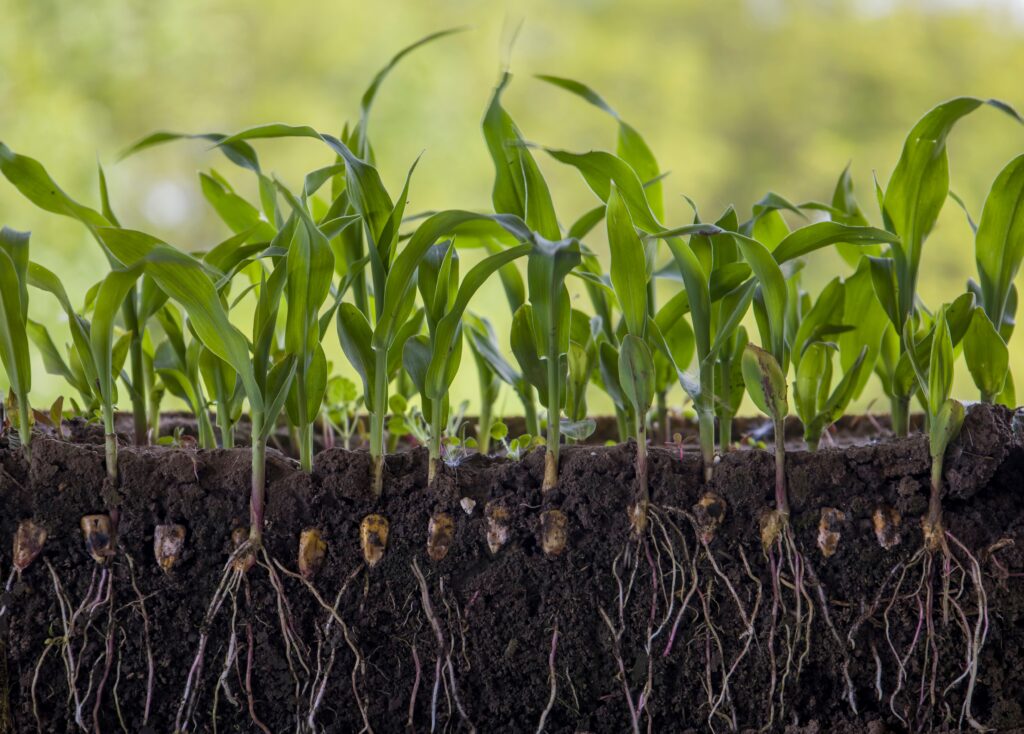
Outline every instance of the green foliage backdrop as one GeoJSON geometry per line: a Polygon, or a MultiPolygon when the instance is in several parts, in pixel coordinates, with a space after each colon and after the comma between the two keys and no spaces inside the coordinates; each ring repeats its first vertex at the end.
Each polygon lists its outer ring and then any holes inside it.
{"type": "MultiPolygon", "coordinates": [[[[397,48],[433,30],[463,24],[471,29],[411,56],[389,80],[375,106],[373,127],[379,167],[388,187],[397,190],[412,159],[425,151],[412,185],[408,212],[456,206],[489,210],[492,170],[478,125],[505,58],[516,76],[504,100],[529,140],[577,151],[613,145],[614,123],[574,98],[531,78],[537,72],[561,75],[591,83],[645,136],[670,174],[665,186],[669,222],[683,223],[690,215],[680,194],[692,195],[709,217],[731,202],[744,211],[770,188],[795,201],[828,198],[840,169],[851,159],[861,203],[877,223],[871,171],[887,181],[906,133],[922,112],[943,99],[962,94],[1001,98],[1021,106],[1020,69],[1024,68],[1024,17],[1016,4],[767,0],[601,0],[426,3],[408,0],[380,3],[223,0],[129,3],[118,0],[0,0],[0,141],[41,160],[77,199],[97,203],[96,157],[106,165],[115,207],[124,225],[150,231],[185,249],[207,247],[227,236],[201,199],[196,172],[213,166],[234,179],[237,173],[198,143],[163,147],[115,165],[118,150],[153,130],[230,132],[265,121],[304,122],[333,132],[357,115],[359,95],[374,72],[397,48]],[[522,20],[522,30],[510,54],[509,41],[522,20]]],[[[0,187],[0,223],[33,232],[33,259],[61,273],[75,302],[106,270],[101,254],[76,222],[44,215],[5,184],[0,187]]],[[[965,122],[951,140],[952,186],[977,218],[985,193],[1002,164],[1024,149],[1024,132],[987,113],[965,122]]],[[[959,208],[949,204],[926,248],[920,295],[933,306],[963,289],[963,280],[974,273],[972,234],[959,208]]],[[[322,146],[293,140],[266,149],[267,165],[289,183],[327,159],[322,146]]],[[[574,171],[539,155],[563,217],[570,219],[595,203],[574,171]]],[[[831,252],[810,258],[807,282],[814,290],[846,266],[831,252]]],[[[43,405],[61,388],[37,363],[34,396],[43,405]]],[[[477,387],[472,368],[465,368],[454,386],[453,398],[472,398],[477,387]]],[[[48,299],[35,299],[32,317],[53,325],[61,316],[48,299]]],[[[1011,342],[1011,366],[1022,380],[1024,339],[1011,342]]],[[[976,393],[966,370],[958,371],[956,390],[966,396],[976,393]]],[[[504,307],[491,314],[500,334],[508,333],[504,307]]],[[[485,290],[474,305],[484,311],[497,301],[485,290]]],[[[881,394],[873,379],[858,408],[881,394]]],[[[328,338],[330,360],[342,361],[337,343],[328,338]]]]}

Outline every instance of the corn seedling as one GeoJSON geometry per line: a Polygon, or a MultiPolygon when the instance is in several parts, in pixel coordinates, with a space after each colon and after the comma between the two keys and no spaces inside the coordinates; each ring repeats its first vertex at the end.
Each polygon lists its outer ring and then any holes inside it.
{"type": "MultiPolygon", "coordinates": [[[[927,113],[909,133],[897,165],[884,191],[879,190],[879,202],[886,229],[899,236],[900,240],[890,243],[890,257],[872,259],[875,290],[900,339],[899,350],[901,357],[911,348],[902,338],[904,323],[917,312],[917,284],[924,243],[930,233],[949,194],[949,164],[946,146],[947,137],[957,122],[983,105],[990,105],[1006,113],[1019,122],[1024,122],[1013,108],[997,100],[986,100],[970,97],[960,97],[941,104],[927,113]]],[[[894,433],[905,436],[909,429],[909,405],[912,395],[893,385],[891,409],[894,433]]],[[[992,300],[999,300],[992,307],[996,313],[1005,302],[1010,280],[999,290],[995,284],[989,284],[992,300]]],[[[990,258],[995,247],[986,243],[983,257],[990,258]]],[[[996,274],[986,266],[986,277],[996,274]]]]}
{"type": "Polygon", "coordinates": [[[816,451],[823,432],[843,414],[861,382],[861,377],[871,373],[867,361],[868,349],[865,345],[833,390],[832,385],[835,353],[839,351],[838,344],[825,340],[831,336],[838,336],[854,327],[843,324],[844,284],[837,277],[828,284],[807,312],[799,315],[792,356],[795,379],[793,385],[794,407],[804,427],[804,438],[809,450],[816,451]]]}
{"type": "Polygon", "coordinates": [[[980,221],[976,227],[968,218],[975,231],[975,252],[979,278],[979,284],[968,283],[979,304],[965,338],[965,361],[984,402],[998,401],[1015,408],[1015,393],[1007,346],[1014,329],[1018,295],[1014,281],[1024,258],[1024,156],[1017,156],[998,174],[985,201],[980,221]]]}
{"type": "Polygon", "coordinates": [[[0,357],[10,383],[10,390],[13,396],[10,413],[17,421],[17,436],[27,459],[31,458],[32,413],[29,401],[29,392],[31,388],[31,367],[27,331],[28,305],[27,273],[29,261],[29,234],[15,231],[5,227],[0,230],[0,357]]]}
{"type": "Polygon", "coordinates": [[[404,345],[403,364],[415,384],[430,415],[429,469],[428,482],[433,482],[441,456],[442,431],[449,408],[448,393],[460,365],[463,345],[462,318],[471,298],[479,288],[498,269],[531,252],[531,246],[525,244],[490,255],[471,269],[463,282],[459,284],[458,261],[453,241],[430,247],[419,265],[417,285],[424,303],[428,335],[413,335],[404,345]]]}

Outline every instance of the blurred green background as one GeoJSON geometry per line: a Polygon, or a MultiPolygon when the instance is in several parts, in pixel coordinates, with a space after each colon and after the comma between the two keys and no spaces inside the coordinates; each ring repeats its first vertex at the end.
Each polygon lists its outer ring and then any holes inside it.
{"type": "MultiPolygon", "coordinates": [[[[871,172],[887,181],[907,131],[926,110],[943,99],[963,94],[997,97],[1024,108],[1024,6],[1020,2],[841,0],[630,0],[509,0],[505,2],[297,2],[293,0],[181,0],[143,3],[118,0],[0,0],[0,139],[17,151],[40,159],[68,192],[86,203],[97,204],[96,159],[106,164],[115,208],[124,225],[150,231],[185,249],[206,248],[228,236],[199,194],[197,171],[213,166],[249,191],[247,179],[201,142],[173,144],[116,164],[117,151],[154,130],[229,132],[269,121],[304,123],[332,132],[357,117],[359,96],[378,68],[400,47],[434,30],[466,24],[471,30],[421,49],[398,66],[378,97],[370,129],[384,182],[396,193],[413,158],[425,152],[413,180],[408,212],[451,207],[489,209],[492,169],[478,126],[505,59],[515,76],[504,102],[529,140],[577,151],[614,146],[614,122],[577,99],[531,78],[535,73],[559,74],[591,84],[645,137],[670,175],[664,186],[669,222],[684,223],[690,214],[680,194],[693,196],[707,217],[734,203],[743,214],[769,189],[796,201],[829,197],[836,178],[849,160],[863,207],[877,224],[871,172]],[[510,53],[509,40],[521,22],[523,27],[510,53]]],[[[60,273],[77,302],[104,271],[105,260],[79,224],[34,210],[6,181],[0,181],[0,224],[33,231],[33,258],[60,273]]],[[[997,170],[1024,147],[1024,130],[988,108],[961,123],[950,141],[952,185],[976,218],[997,170]]],[[[961,211],[950,201],[926,247],[921,294],[932,306],[953,298],[975,272],[971,232],[961,211]]],[[[265,166],[296,186],[306,171],[332,161],[326,147],[307,141],[261,143],[265,166]]],[[[564,224],[594,205],[595,199],[577,175],[538,152],[564,224]]],[[[847,268],[838,257],[819,253],[808,263],[806,282],[815,289],[847,268]]],[[[503,335],[510,318],[497,287],[478,296],[474,308],[492,319],[503,335]]],[[[35,359],[34,402],[46,403],[64,388],[44,373],[35,359]]],[[[452,396],[473,398],[477,379],[468,355],[452,396]]],[[[59,317],[52,299],[37,297],[31,307],[32,317],[56,327],[59,317]]],[[[1010,346],[1018,384],[1024,379],[1024,335],[1010,346]]],[[[964,367],[958,374],[958,394],[973,399],[975,392],[964,367]]],[[[329,355],[345,369],[333,331],[328,337],[329,355]]],[[[881,394],[873,381],[858,408],[881,394]]],[[[593,412],[608,410],[595,394],[593,412]]]]}

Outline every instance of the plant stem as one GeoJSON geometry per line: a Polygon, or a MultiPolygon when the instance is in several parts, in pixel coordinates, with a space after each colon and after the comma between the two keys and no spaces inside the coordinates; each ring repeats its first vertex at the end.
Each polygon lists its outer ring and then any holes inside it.
{"type": "Polygon", "coordinates": [[[479,413],[476,433],[479,453],[486,456],[489,452],[491,438],[490,434],[492,422],[492,397],[496,397],[491,390],[491,380],[484,376],[480,376],[480,394],[482,398],[479,413]]]}
{"type": "MultiPolygon", "coordinates": [[[[151,384],[147,384],[147,400],[149,405],[148,412],[148,442],[155,443],[160,436],[160,413],[161,393],[151,384]]],[[[147,376],[151,373],[147,369],[147,376]]]]}
{"type": "Polygon", "coordinates": [[[31,462],[31,441],[32,437],[31,424],[31,411],[28,402],[27,395],[18,395],[18,409],[19,413],[18,426],[18,435],[26,461],[31,462]]]}
{"type": "Polygon", "coordinates": [[[714,439],[715,419],[713,411],[705,407],[698,409],[698,422],[699,440],[703,465],[704,482],[710,482],[713,477],[715,452],[714,439]]]}
{"type": "Polygon", "coordinates": [[[790,510],[786,486],[785,465],[785,415],[774,419],[775,459],[775,501],[777,511],[785,518],[789,518],[790,510]]]}
{"type": "Polygon", "coordinates": [[[620,408],[616,407],[615,411],[619,443],[625,443],[629,439],[628,417],[626,412],[620,408]]]}
{"type": "Polygon", "coordinates": [[[533,387],[527,384],[520,393],[520,397],[524,408],[525,431],[532,436],[536,436],[540,435],[540,430],[533,387]]]}
{"type": "Polygon", "coordinates": [[[196,417],[197,423],[199,444],[201,448],[208,449],[216,448],[216,439],[205,402],[196,417]]]}
{"type": "Polygon", "coordinates": [[[546,439],[545,470],[542,491],[548,491],[557,487],[558,477],[559,447],[560,437],[560,390],[558,345],[552,337],[549,341],[547,366],[548,376],[548,410],[546,439]]]}
{"type": "Polygon", "coordinates": [[[646,429],[643,418],[639,416],[635,422],[636,428],[637,454],[636,459],[637,491],[637,498],[633,524],[634,530],[639,534],[646,530],[649,501],[648,470],[648,459],[646,429]]]}
{"type": "Polygon", "coordinates": [[[370,453],[373,465],[373,481],[372,490],[374,498],[378,498],[382,495],[383,483],[384,453],[383,438],[386,408],[388,403],[387,354],[382,350],[377,350],[375,356],[375,402],[370,418],[371,425],[370,436],[370,453]]]}
{"type": "Polygon", "coordinates": [[[941,490],[943,473],[943,456],[932,457],[931,480],[931,487],[928,510],[927,521],[928,525],[933,528],[937,528],[941,527],[942,519],[941,490]]]}
{"type": "Polygon", "coordinates": [[[429,400],[431,413],[428,470],[428,484],[432,485],[436,477],[440,456],[443,427],[443,399],[429,400]]]}
{"type": "Polygon", "coordinates": [[[252,480],[250,502],[250,542],[257,548],[261,545],[265,510],[266,455],[267,439],[261,438],[263,418],[253,417],[253,440],[251,452],[252,464],[252,480]]]}
{"type": "Polygon", "coordinates": [[[659,390],[656,396],[656,419],[660,436],[663,443],[667,443],[671,441],[671,435],[669,423],[669,416],[667,402],[667,390],[659,390]]]}
{"type": "Polygon", "coordinates": [[[217,418],[218,425],[221,433],[221,446],[225,449],[230,449],[234,448],[235,444],[234,436],[235,426],[227,412],[218,405],[217,418]]]}
{"type": "Polygon", "coordinates": [[[700,370],[700,391],[699,398],[695,406],[698,416],[699,439],[702,456],[705,482],[712,481],[715,453],[714,379],[714,364],[710,362],[706,364],[702,362],[700,370]]]}
{"type": "Polygon", "coordinates": [[[300,465],[303,472],[312,473],[313,441],[313,423],[310,422],[298,428],[298,434],[300,454],[300,465]]]}
{"type": "Polygon", "coordinates": [[[893,433],[898,437],[906,437],[909,433],[909,409],[910,397],[898,396],[892,396],[890,404],[891,420],[893,433]]]}
{"type": "Polygon", "coordinates": [[[115,429],[113,405],[108,404],[103,406],[103,415],[105,431],[105,453],[107,476],[115,486],[118,478],[118,467],[117,463],[118,457],[117,435],[115,429]]]}
{"type": "Polygon", "coordinates": [[[148,439],[147,434],[148,426],[146,396],[147,389],[142,347],[142,331],[139,327],[137,311],[137,297],[134,288],[124,305],[124,312],[126,327],[133,332],[130,341],[129,352],[132,386],[133,388],[131,398],[133,413],[134,445],[146,445],[148,439]]]}
{"type": "Polygon", "coordinates": [[[726,453],[731,450],[732,442],[733,413],[729,412],[723,412],[719,419],[719,445],[721,453],[726,453]]]}

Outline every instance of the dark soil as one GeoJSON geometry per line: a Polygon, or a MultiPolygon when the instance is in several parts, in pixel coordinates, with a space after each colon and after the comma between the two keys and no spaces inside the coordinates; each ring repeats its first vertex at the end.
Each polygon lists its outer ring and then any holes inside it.
{"type": "MultiPolygon", "coordinates": [[[[536,450],[518,462],[474,457],[445,469],[434,487],[426,487],[427,455],[420,449],[388,457],[384,497],[377,504],[368,496],[370,464],[367,454],[334,449],[318,453],[312,476],[302,474],[294,461],[272,451],[268,463],[267,549],[285,568],[295,570],[298,533],[317,527],[328,543],[328,559],[312,583],[329,603],[351,576],[337,610],[349,633],[342,634],[305,585],[281,574],[309,676],[296,664],[305,691],[297,702],[269,575],[261,565],[249,570],[236,599],[239,660],[217,697],[216,731],[287,731],[308,715],[309,681],[333,652],[334,660],[315,722],[320,732],[359,732],[367,719],[374,732],[431,731],[532,732],[553,691],[549,665],[555,628],[554,701],[546,720],[547,732],[629,732],[628,688],[635,706],[651,671],[640,724],[645,732],[709,731],[709,685],[719,695],[723,668],[743,648],[745,628],[732,596],[705,556],[677,571],[675,598],[666,547],[682,559],[700,547],[690,522],[675,510],[690,511],[705,490],[696,453],[655,446],[651,451],[652,534],[640,543],[631,540],[627,511],[634,489],[634,445],[565,447],[558,490],[542,497],[543,455],[536,450]],[[368,569],[360,554],[359,521],[373,511],[390,520],[390,535],[383,561],[368,569]],[[569,538],[564,554],[547,558],[540,546],[540,513],[554,507],[568,515],[569,538]],[[455,520],[454,542],[446,558],[434,563],[426,555],[427,519],[440,510],[455,520]],[[511,540],[495,556],[488,551],[483,507],[498,499],[511,513],[511,540]],[[697,585],[667,655],[668,627],[644,650],[653,605],[656,625],[679,605],[695,570],[697,585]],[[619,593],[613,569],[616,559],[624,583],[634,576],[617,645],[601,613],[619,628],[619,593]],[[423,570],[442,648],[429,621],[412,564],[423,570]],[[245,687],[249,633],[252,640],[251,712],[245,687]],[[452,664],[434,696],[438,655],[452,664]],[[714,627],[706,625],[701,602],[706,603],[714,627]]],[[[118,492],[105,491],[102,446],[38,438],[30,467],[0,441],[0,582],[11,570],[11,538],[20,519],[32,518],[50,531],[46,548],[5,598],[0,676],[0,732],[78,732],[62,659],[61,617],[48,560],[75,607],[83,601],[97,568],[84,546],[79,519],[120,501],[119,551],[113,562],[113,664],[97,706],[95,694],[104,672],[101,657],[110,607],[103,605],[84,641],[76,635],[86,730],[142,732],[147,678],[144,625],[127,564],[131,557],[146,610],[156,673],[148,731],[171,732],[205,613],[230,552],[230,531],[248,521],[249,452],[151,448],[122,450],[118,492]],[[181,522],[188,532],[184,557],[169,575],[157,568],[153,548],[154,525],[181,522]]],[[[894,569],[920,549],[930,464],[925,436],[790,454],[787,470],[796,540],[823,584],[835,628],[843,639],[894,569]],[[871,513],[884,504],[902,513],[901,543],[887,551],[876,542],[871,513]],[[845,512],[837,553],[825,560],[816,545],[821,510],[827,506],[845,512]]],[[[972,711],[979,721],[1002,731],[1024,726],[1024,519],[1024,413],[975,406],[946,462],[946,527],[979,558],[988,596],[989,625],[972,711]]],[[[849,655],[858,713],[846,701],[842,667],[848,648],[833,639],[817,609],[807,661],[798,679],[786,680],[785,705],[771,729],[798,732],[897,732],[909,729],[960,730],[964,684],[942,691],[962,673],[966,651],[960,629],[936,610],[938,706],[919,708],[922,654],[909,657],[905,688],[890,707],[897,667],[879,612],[857,629],[849,655]],[[880,700],[874,650],[881,660],[880,700]]],[[[753,449],[723,456],[711,488],[729,503],[725,520],[708,548],[749,611],[760,583],[763,596],[750,652],[732,676],[729,695],[712,721],[716,731],[756,729],[769,722],[770,571],[760,540],[758,518],[774,497],[772,453],[753,449]]],[[[230,602],[212,624],[195,724],[189,731],[214,731],[214,696],[229,643],[230,602]]],[[[909,597],[892,606],[889,635],[898,651],[907,649],[920,617],[909,597]]],[[[972,626],[978,613],[969,590],[962,600],[972,626]]]]}

